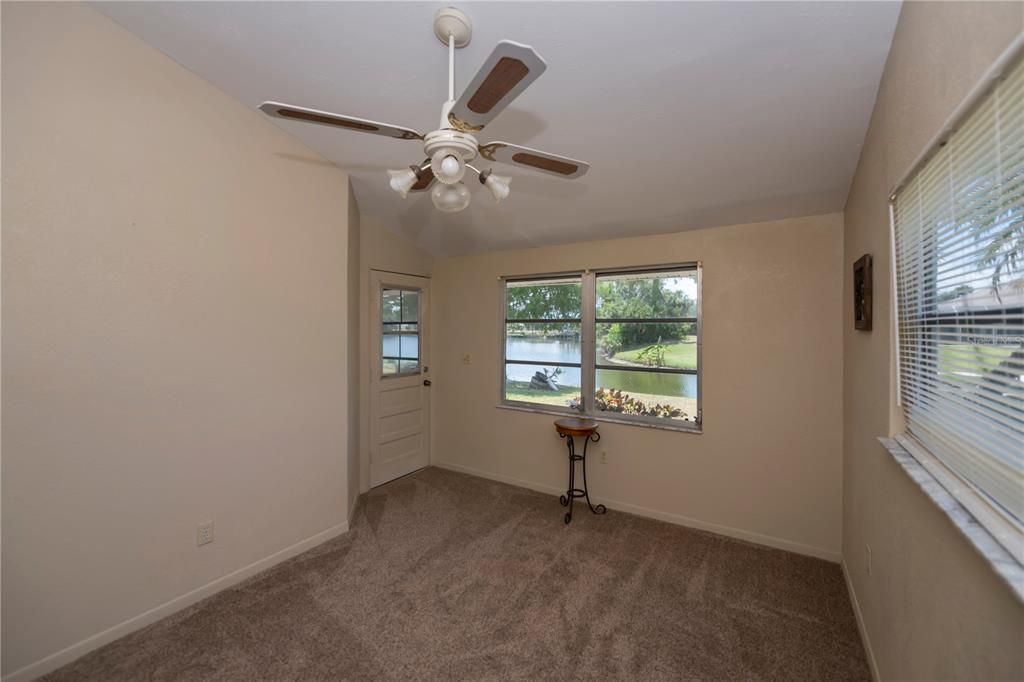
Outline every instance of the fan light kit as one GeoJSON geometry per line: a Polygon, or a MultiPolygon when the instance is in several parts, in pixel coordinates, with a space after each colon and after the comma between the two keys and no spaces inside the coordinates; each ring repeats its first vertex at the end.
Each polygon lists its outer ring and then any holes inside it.
{"type": "Polygon", "coordinates": [[[443,8],[435,14],[433,25],[435,36],[448,47],[449,59],[448,99],[442,105],[439,128],[425,135],[404,127],[271,101],[260,104],[260,110],[273,117],[342,128],[400,139],[422,141],[426,160],[401,170],[388,170],[391,188],[404,198],[411,192],[429,191],[433,204],[440,211],[453,213],[465,209],[471,201],[471,194],[464,182],[467,170],[472,170],[497,203],[509,196],[511,177],[493,174],[491,169],[479,169],[470,164],[479,157],[491,162],[515,164],[564,178],[573,179],[583,176],[590,167],[585,162],[501,141],[480,145],[475,136],[545,71],[546,63],[530,46],[507,40],[500,41],[460,97],[455,99],[455,50],[470,43],[472,28],[468,16],[454,8],[443,8]]]}

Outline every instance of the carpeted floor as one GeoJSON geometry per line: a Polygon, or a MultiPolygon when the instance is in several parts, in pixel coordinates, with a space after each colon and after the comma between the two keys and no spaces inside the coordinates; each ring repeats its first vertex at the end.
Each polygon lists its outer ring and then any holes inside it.
{"type": "Polygon", "coordinates": [[[372,491],[361,500],[350,532],[192,607],[104,647],[51,674],[46,680],[96,680],[545,679],[866,680],[871,679],[839,565],[616,512],[596,517],[578,504],[572,525],[563,525],[563,509],[554,497],[432,467],[372,491]]]}

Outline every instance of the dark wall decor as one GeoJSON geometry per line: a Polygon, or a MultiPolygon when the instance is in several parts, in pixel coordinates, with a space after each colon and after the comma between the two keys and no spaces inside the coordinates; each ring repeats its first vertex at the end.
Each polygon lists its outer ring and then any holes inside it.
{"type": "Polygon", "coordinates": [[[865,254],[853,264],[854,325],[857,330],[872,330],[872,258],[870,254],[865,254]]]}

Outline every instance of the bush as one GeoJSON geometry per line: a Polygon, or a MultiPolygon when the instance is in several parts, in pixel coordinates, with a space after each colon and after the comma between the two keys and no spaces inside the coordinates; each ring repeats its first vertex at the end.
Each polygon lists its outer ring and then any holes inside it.
{"type": "Polygon", "coordinates": [[[648,346],[637,353],[637,359],[641,364],[658,367],[664,366],[665,360],[665,353],[666,347],[661,342],[660,337],[657,344],[648,346]]]}
{"type": "Polygon", "coordinates": [[[666,418],[678,418],[685,419],[689,417],[683,410],[667,404],[658,404],[648,405],[628,395],[617,389],[609,389],[599,388],[595,393],[595,407],[600,410],[630,415],[652,416],[666,418]]]}

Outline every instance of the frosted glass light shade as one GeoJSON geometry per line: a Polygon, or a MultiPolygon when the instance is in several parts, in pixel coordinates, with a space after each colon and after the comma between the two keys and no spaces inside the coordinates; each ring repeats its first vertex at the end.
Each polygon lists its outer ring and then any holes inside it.
{"type": "Polygon", "coordinates": [[[431,191],[431,198],[434,205],[439,211],[451,213],[462,211],[469,205],[471,198],[470,192],[462,182],[454,184],[437,184],[431,191]]]}
{"type": "Polygon", "coordinates": [[[431,167],[437,180],[443,184],[450,185],[457,183],[462,180],[466,169],[465,163],[460,155],[454,150],[450,148],[443,148],[436,151],[431,158],[431,167]]]}
{"type": "Polygon", "coordinates": [[[484,183],[486,188],[490,191],[496,202],[498,202],[510,195],[510,183],[512,178],[508,176],[499,176],[492,173],[487,176],[484,183]]]}
{"type": "Polygon", "coordinates": [[[418,180],[417,176],[412,169],[408,168],[401,170],[387,170],[390,177],[390,184],[391,188],[405,198],[412,187],[418,180]]]}

